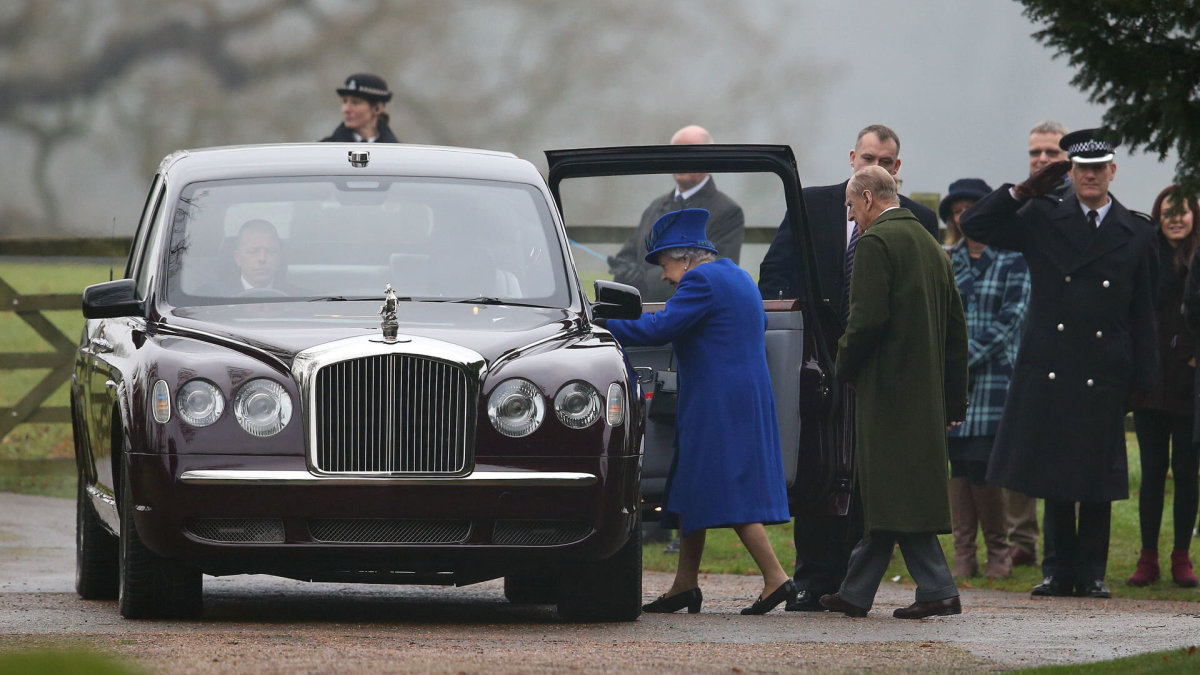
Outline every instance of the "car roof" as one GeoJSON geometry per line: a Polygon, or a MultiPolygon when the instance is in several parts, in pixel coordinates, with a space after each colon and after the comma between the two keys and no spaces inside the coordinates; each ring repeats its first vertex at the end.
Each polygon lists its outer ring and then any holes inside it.
{"type": "Polygon", "coordinates": [[[510,153],[466,148],[401,144],[323,143],[296,143],[229,146],[180,150],[163,158],[159,171],[185,183],[204,180],[274,176],[385,175],[464,178],[518,182],[544,185],[540,174],[532,164],[510,153]],[[369,152],[368,166],[360,168],[350,165],[348,154],[351,150],[369,152]]]}

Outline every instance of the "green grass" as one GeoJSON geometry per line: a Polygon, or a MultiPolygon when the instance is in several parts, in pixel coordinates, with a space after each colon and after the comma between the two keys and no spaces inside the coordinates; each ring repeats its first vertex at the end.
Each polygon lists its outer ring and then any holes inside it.
{"type": "Polygon", "coordinates": [[[0,675],[58,675],[66,673],[87,673],[93,675],[133,675],[145,672],[142,669],[118,662],[114,658],[84,649],[44,648],[0,653],[0,675]]]}
{"type": "MultiPolygon", "coordinates": [[[[1133,572],[1140,548],[1137,496],[1141,481],[1141,471],[1136,438],[1131,431],[1127,436],[1130,483],[1130,499],[1114,502],[1107,581],[1117,597],[1163,600],[1200,601],[1200,588],[1181,589],[1171,582],[1169,571],[1169,552],[1172,547],[1173,526],[1171,512],[1174,493],[1172,480],[1168,479],[1159,549],[1165,578],[1144,588],[1129,587],[1123,582],[1133,572]]],[[[731,529],[715,529],[708,532],[701,573],[758,574],[753,561],[731,529]]],[[[1039,566],[1015,567],[1011,578],[1005,579],[990,579],[983,577],[961,578],[956,580],[961,588],[984,588],[1026,593],[1042,579],[1039,566]]],[[[791,569],[796,560],[791,524],[768,526],[767,531],[778,558],[785,569],[791,569]]],[[[649,570],[674,571],[678,555],[662,553],[663,543],[651,543],[644,547],[644,566],[649,570]]],[[[905,566],[901,555],[896,554],[885,576],[885,582],[912,583],[912,579],[905,566]]],[[[952,536],[945,535],[938,537],[949,561],[953,556],[952,536]]],[[[984,546],[979,539],[980,551],[984,546]]]]}
{"type": "Polygon", "coordinates": [[[1071,673],[1087,673],[1091,675],[1102,675],[1108,673],[1119,675],[1194,673],[1200,670],[1200,657],[1195,646],[1185,648],[1149,653],[1094,663],[1050,666],[1012,671],[1016,673],[1036,673],[1040,675],[1055,675],[1071,673]]]}

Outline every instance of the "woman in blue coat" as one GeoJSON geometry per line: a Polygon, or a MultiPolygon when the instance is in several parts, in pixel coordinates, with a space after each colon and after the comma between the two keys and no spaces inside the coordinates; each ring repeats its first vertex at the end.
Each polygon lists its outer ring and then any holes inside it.
{"type": "Polygon", "coordinates": [[[681,530],[679,565],[673,584],[665,594],[642,608],[648,612],[672,612],[687,607],[690,614],[698,612],[703,598],[697,581],[707,528],[732,526],[762,572],[764,585],[760,598],[742,614],[763,614],[796,594],[795,585],[777,560],[762,524],[790,521],[775,407],[765,353],[766,317],[756,285],[748,274],[728,259],[721,259],[703,231],[710,212],[703,209],[685,209],[660,216],[647,238],[647,262],[662,266],[662,278],[677,288],[662,311],[643,314],[639,320],[608,320],[606,326],[623,345],[673,345],[678,367],[675,455],[664,496],[663,514],[681,530]]]}

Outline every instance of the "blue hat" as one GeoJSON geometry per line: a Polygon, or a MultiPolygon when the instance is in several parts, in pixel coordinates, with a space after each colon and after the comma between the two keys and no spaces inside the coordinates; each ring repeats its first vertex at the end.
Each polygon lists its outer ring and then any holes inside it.
{"type": "Polygon", "coordinates": [[[938,212],[943,222],[948,222],[952,213],[951,209],[954,202],[965,199],[977,201],[990,194],[992,190],[984,180],[976,178],[964,178],[952,182],[945,197],[940,202],[938,212]]]}
{"type": "Polygon", "coordinates": [[[715,246],[706,237],[705,226],[710,214],[709,210],[698,208],[688,208],[663,214],[654,224],[645,241],[647,252],[645,259],[650,264],[658,264],[658,253],[669,248],[692,247],[704,249],[717,253],[715,246]]]}

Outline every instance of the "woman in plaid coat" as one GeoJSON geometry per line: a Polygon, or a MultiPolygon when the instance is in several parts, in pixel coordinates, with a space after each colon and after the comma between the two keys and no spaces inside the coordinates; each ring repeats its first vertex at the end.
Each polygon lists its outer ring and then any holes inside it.
{"type": "MultiPolygon", "coordinates": [[[[1022,254],[995,249],[965,237],[948,249],[964,309],[968,334],[969,405],[964,423],[947,433],[951,475],[949,483],[955,551],[953,574],[957,577],[977,576],[979,571],[975,545],[977,530],[982,529],[987,552],[985,577],[1008,577],[1011,573],[1011,559],[1007,543],[1003,488],[985,483],[988,461],[1006,399],[1030,295],[1029,271],[1022,254]]],[[[953,183],[938,209],[949,230],[956,231],[959,214],[992,190],[980,179],[963,179],[953,183]]]]}

